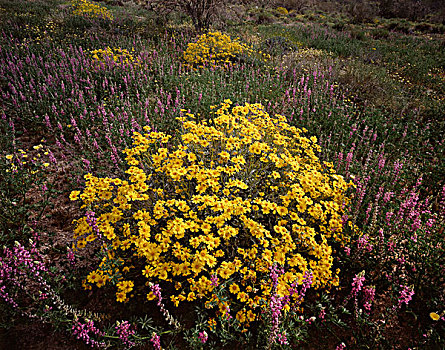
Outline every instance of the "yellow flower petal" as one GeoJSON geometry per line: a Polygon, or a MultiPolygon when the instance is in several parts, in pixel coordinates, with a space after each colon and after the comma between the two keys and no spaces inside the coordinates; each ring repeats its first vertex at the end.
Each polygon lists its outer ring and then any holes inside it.
{"type": "Polygon", "coordinates": [[[441,318],[440,317],[437,313],[433,312],[432,311],[429,315],[432,320],[437,321],[441,318]]]}

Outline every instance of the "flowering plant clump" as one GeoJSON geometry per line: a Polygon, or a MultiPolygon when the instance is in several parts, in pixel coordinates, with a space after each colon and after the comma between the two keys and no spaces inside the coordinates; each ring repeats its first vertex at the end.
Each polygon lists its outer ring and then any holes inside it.
{"type": "Polygon", "coordinates": [[[43,212],[44,208],[48,205],[52,193],[53,181],[48,181],[47,177],[54,165],[54,156],[50,150],[45,148],[42,144],[33,145],[32,149],[19,149],[8,154],[0,156],[0,172],[2,175],[2,181],[0,181],[0,198],[2,198],[2,204],[0,207],[0,237],[2,244],[11,243],[18,239],[20,240],[28,238],[32,231],[30,227],[35,228],[34,224],[39,217],[39,211],[43,212]],[[39,200],[33,200],[32,193],[39,193],[39,200]]]}
{"type": "Polygon", "coordinates": [[[87,0],[72,0],[73,13],[76,15],[88,17],[93,18],[100,18],[104,19],[113,20],[113,15],[111,11],[104,7],[87,0]]]}
{"type": "Polygon", "coordinates": [[[79,249],[89,242],[101,240],[104,253],[101,265],[87,276],[87,283],[99,287],[109,284],[117,285],[116,299],[126,303],[136,291],[145,291],[149,300],[157,298],[148,287],[151,283],[160,283],[177,291],[170,295],[171,302],[177,306],[184,301],[204,300],[207,308],[218,307],[222,316],[231,309],[237,312],[236,317],[241,323],[247,323],[258,319],[261,312],[268,308],[272,296],[289,298],[283,313],[301,302],[299,293],[292,293],[304,280],[304,276],[311,270],[311,285],[314,289],[338,285],[338,269],[333,271],[332,243],[343,244],[349,240],[342,232],[342,216],[349,199],[346,193],[349,186],[341,176],[335,174],[332,164],[320,161],[317,155],[321,150],[315,137],[305,137],[305,131],[288,124],[285,117],[280,115],[270,116],[259,103],[233,107],[230,100],[225,100],[209,122],[195,122],[193,113],[178,118],[182,125],[181,143],[176,146],[169,146],[170,136],[160,132],[134,133],[133,147],[124,151],[128,165],[128,179],[99,178],[87,173],[85,190],[71,192],[71,200],[80,199],[90,215],[76,220],[75,236],[79,249]],[[217,285],[226,284],[230,298],[226,302],[217,297],[217,285]],[[270,279],[270,269],[274,264],[284,269],[275,283],[270,279]],[[97,213],[97,219],[91,220],[91,209],[97,213]]]}
{"type": "Polygon", "coordinates": [[[275,9],[276,12],[281,15],[288,15],[289,13],[287,9],[283,7],[279,7],[275,9]]]}
{"type": "MultiPolygon", "coordinates": [[[[190,66],[202,68],[206,66],[226,66],[232,64],[235,59],[239,59],[241,55],[249,56],[255,54],[255,50],[251,47],[239,41],[238,39],[232,40],[229,35],[217,31],[215,32],[210,32],[201,35],[196,43],[189,43],[183,54],[183,58],[190,66]]],[[[267,55],[262,55],[263,59],[267,59],[267,55]]]]}
{"type": "Polygon", "coordinates": [[[91,53],[93,59],[97,63],[111,63],[117,65],[121,65],[136,64],[140,63],[138,59],[134,57],[134,49],[131,50],[131,54],[129,50],[120,48],[112,48],[108,47],[105,49],[100,49],[92,50],[91,53]]]}

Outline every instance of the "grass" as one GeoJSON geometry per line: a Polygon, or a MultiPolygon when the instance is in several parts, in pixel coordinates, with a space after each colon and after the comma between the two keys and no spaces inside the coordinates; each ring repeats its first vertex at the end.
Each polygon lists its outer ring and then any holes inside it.
{"type": "MultiPolygon", "coordinates": [[[[1,179],[0,240],[2,246],[0,276],[2,345],[27,349],[34,343],[46,349],[49,345],[82,349],[86,344],[116,348],[156,348],[158,334],[163,348],[235,348],[374,349],[439,348],[444,345],[444,249],[445,179],[444,141],[445,55],[443,34],[432,33],[430,26],[411,24],[419,31],[403,32],[383,21],[365,24],[350,24],[347,18],[325,15],[270,15],[274,23],[259,24],[246,20],[223,25],[228,34],[271,56],[264,62],[262,54],[236,56],[227,67],[191,67],[183,60],[184,49],[198,38],[184,15],[173,16],[169,22],[157,23],[155,14],[135,6],[108,6],[115,20],[73,15],[68,1],[12,1],[0,0],[0,74],[0,163],[1,179]],[[253,323],[243,324],[239,300],[231,301],[232,319],[205,307],[205,300],[197,299],[175,307],[168,296],[175,293],[174,285],[152,277],[151,282],[160,284],[163,300],[146,300],[150,285],[134,288],[133,297],[126,303],[116,302],[116,279],[100,288],[87,282],[89,274],[99,266],[103,253],[97,241],[80,250],[72,220],[84,218],[88,209],[70,200],[70,192],[85,189],[85,174],[124,179],[127,167],[123,150],[131,147],[133,133],[142,131],[144,126],[173,136],[166,147],[172,149],[181,142],[181,122],[175,118],[193,112],[196,120],[212,122],[211,108],[229,98],[235,105],[260,102],[270,115],[283,114],[291,126],[307,129],[307,136],[316,136],[322,161],[331,162],[337,174],[354,183],[353,196],[343,215],[343,232],[350,241],[332,243],[332,272],[339,268],[339,285],[316,289],[299,281],[298,293],[305,296],[297,308],[284,312],[286,302],[280,299],[281,309],[268,303],[253,323]],[[92,51],[109,47],[130,50],[134,63],[108,59],[100,64],[92,58],[92,51]],[[19,336],[22,331],[40,334],[28,341],[19,336]],[[171,323],[171,316],[181,324],[180,328],[171,323]]],[[[231,300],[230,280],[214,291],[218,301],[231,300]]],[[[226,251],[246,245],[235,239],[226,251]]],[[[261,219],[265,225],[273,220],[272,214],[261,219]]],[[[264,195],[277,200],[272,189],[264,195]]],[[[272,272],[265,283],[274,283],[272,272]]],[[[141,264],[134,256],[131,264],[141,264]]],[[[133,273],[128,276],[141,283],[133,273]]],[[[118,250],[127,259],[126,250],[118,250]]]]}

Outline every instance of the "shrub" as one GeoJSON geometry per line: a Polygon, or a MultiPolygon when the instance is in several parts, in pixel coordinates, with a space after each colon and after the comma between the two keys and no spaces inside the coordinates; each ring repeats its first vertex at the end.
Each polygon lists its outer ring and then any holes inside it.
{"type": "Polygon", "coordinates": [[[275,10],[277,14],[285,16],[289,14],[288,10],[286,8],[282,7],[279,7],[275,9],[275,10]]]}
{"type": "Polygon", "coordinates": [[[299,13],[306,7],[309,5],[309,1],[307,0],[283,0],[275,2],[280,6],[287,9],[293,10],[299,13]]]}
{"type": "Polygon", "coordinates": [[[76,15],[94,18],[100,18],[104,19],[113,20],[113,14],[106,8],[96,4],[87,0],[72,0],[73,13],[76,15]]]}
{"type": "Polygon", "coordinates": [[[306,138],[305,131],[289,126],[282,115],[270,116],[259,103],[232,107],[230,100],[225,100],[209,122],[196,123],[192,114],[179,118],[183,126],[180,145],[168,148],[170,137],[160,132],[146,134],[134,133],[133,147],[124,151],[128,165],[128,179],[99,178],[89,174],[85,176],[86,186],[84,190],[71,192],[70,199],[83,201],[83,208],[88,208],[88,215],[76,221],[75,235],[78,249],[90,242],[100,241],[103,252],[103,259],[99,267],[88,275],[88,283],[100,287],[108,284],[117,285],[116,300],[126,303],[133,294],[146,294],[149,301],[155,297],[147,288],[148,283],[160,283],[173,292],[169,299],[177,306],[184,301],[206,300],[206,308],[219,307],[220,313],[225,314],[229,305],[242,323],[259,319],[260,310],[268,305],[272,292],[282,297],[291,295],[290,306],[300,301],[298,295],[291,292],[299,284],[303,284],[303,275],[311,270],[313,274],[312,286],[316,289],[338,285],[338,270],[333,271],[333,245],[349,241],[342,231],[342,214],[349,199],[346,194],[349,185],[334,170],[330,163],[321,162],[317,156],[320,148],[315,137],[306,138]],[[226,302],[218,299],[214,287],[223,283],[230,287],[230,299],[226,302]],[[274,286],[269,277],[269,269],[276,265],[285,269],[274,286]]]}
{"type": "Polygon", "coordinates": [[[103,63],[111,63],[116,65],[137,64],[139,63],[139,60],[131,53],[126,49],[119,48],[112,48],[108,47],[105,49],[97,49],[91,51],[92,57],[98,64],[103,63]]]}
{"type": "Polygon", "coordinates": [[[196,67],[213,66],[224,66],[232,64],[235,60],[239,60],[243,56],[250,56],[256,52],[249,46],[237,40],[239,39],[232,40],[229,35],[218,32],[210,32],[201,35],[196,43],[189,43],[183,55],[184,60],[186,61],[188,65],[196,67]]]}

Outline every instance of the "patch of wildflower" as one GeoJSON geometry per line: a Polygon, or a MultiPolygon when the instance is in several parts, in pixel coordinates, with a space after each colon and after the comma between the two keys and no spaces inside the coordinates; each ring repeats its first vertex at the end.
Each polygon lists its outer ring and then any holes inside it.
{"type": "Polygon", "coordinates": [[[128,339],[136,333],[135,329],[131,329],[131,325],[128,321],[124,321],[122,322],[118,322],[116,326],[115,325],[116,332],[119,337],[119,338],[123,343],[124,344],[129,347],[135,346],[135,342],[134,342],[128,339]]]}
{"type": "Polygon", "coordinates": [[[17,238],[18,240],[30,238],[31,233],[28,227],[31,220],[38,221],[46,206],[49,202],[52,192],[53,183],[48,181],[47,175],[51,169],[48,157],[48,152],[41,143],[29,149],[19,149],[13,153],[0,156],[0,172],[2,176],[0,183],[0,198],[2,198],[2,204],[0,207],[0,225],[1,239],[2,243],[12,244],[17,238]],[[39,200],[34,200],[29,194],[33,192],[38,192],[41,196],[39,200]]]}
{"type": "Polygon", "coordinates": [[[282,7],[278,7],[275,9],[276,13],[277,13],[281,15],[284,15],[285,16],[289,14],[288,10],[286,8],[282,7]]]}
{"type": "Polygon", "coordinates": [[[50,166],[46,158],[48,157],[49,151],[44,149],[43,144],[39,144],[32,147],[35,151],[28,150],[18,149],[18,152],[14,154],[8,154],[5,156],[6,160],[9,165],[4,172],[16,174],[20,170],[29,171],[31,176],[46,168],[50,166]]]}
{"type": "Polygon", "coordinates": [[[411,301],[414,294],[415,294],[414,291],[413,287],[402,285],[400,285],[401,290],[400,293],[398,303],[398,307],[400,308],[404,302],[407,306],[410,300],[411,301]]]}
{"type": "MultiPolygon", "coordinates": [[[[354,270],[363,271],[355,276],[352,282],[351,292],[344,303],[343,308],[352,299],[351,305],[357,325],[361,327],[360,336],[364,340],[370,333],[370,329],[377,334],[382,334],[385,324],[397,324],[402,317],[404,303],[408,306],[414,295],[427,295],[431,293],[432,299],[443,300],[443,293],[427,282],[436,281],[433,285],[441,284],[437,279],[437,271],[442,271],[443,261],[439,253],[429,256],[427,252],[442,248],[440,243],[443,236],[443,208],[441,202],[444,194],[443,190],[437,200],[438,204],[434,211],[429,198],[420,199],[418,188],[423,178],[418,178],[411,188],[405,187],[398,189],[386,189],[382,186],[378,189],[371,214],[368,209],[365,215],[370,217],[371,224],[365,234],[359,229],[351,235],[355,244],[351,245],[350,252],[345,254],[346,261],[351,262],[354,270]],[[390,295],[391,305],[383,310],[380,306],[387,302],[390,295]],[[367,274],[365,283],[365,270],[369,272],[370,266],[375,266],[370,271],[379,271],[378,275],[373,272],[367,274]],[[382,275],[389,284],[382,284],[380,279],[382,275]],[[379,309],[373,311],[374,305],[379,309]]],[[[424,333],[424,346],[441,343],[434,325],[428,323],[424,333]]],[[[429,301],[418,315],[426,314],[424,310],[436,307],[442,302],[429,301]]],[[[391,176],[398,176],[400,165],[396,163],[391,172],[391,176]]],[[[380,164],[375,166],[383,169],[384,161],[380,164]]],[[[390,344],[389,336],[386,340],[390,344]]],[[[437,318],[437,313],[432,316],[437,318]]]]}
{"type": "Polygon", "coordinates": [[[97,66],[109,65],[114,66],[139,65],[139,60],[134,55],[134,49],[129,50],[118,47],[114,48],[108,47],[105,49],[96,49],[91,51],[91,55],[97,66]]]}
{"type": "Polygon", "coordinates": [[[114,17],[110,10],[93,2],[86,0],[72,0],[73,15],[74,14],[79,16],[83,16],[89,18],[99,18],[113,21],[114,17]]]}
{"type": "Polygon", "coordinates": [[[189,43],[183,54],[183,59],[189,66],[202,68],[207,67],[223,67],[228,66],[236,62],[242,56],[260,55],[264,61],[269,57],[260,52],[256,53],[254,49],[248,45],[243,43],[237,39],[232,40],[232,38],[228,35],[217,31],[215,32],[209,32],[201,35],[196,43],[189,43]]]}
{"type": "Polygon", "coordinates": [[[371,310],[372,305],[375,299],[375,290],[376,292],[375,286],[368,286],[364,288],[364,301],[363,306],[365,310],[369,313],[371,310]]]}
{"type": "Polygon", "coordinates": [[[66,257],[70,264],[71,265],[75,265],[76,261],[76,258],[74,253],[72,249],[68,247],[67,248],[67,252],[66,257]]]}
{"type": "Polygon", "coordinates": [[[274,343],[287,344],[287,341],[285,333],[279,333],[279,322],[285,307],[289,301],[289,296],[279,297],[276,293],[276,288],[278,285],[278,279],[280,275],[284,274],[284,268],[278,269],[275,263],[270,267],[270,275],[274,292],[271,298],[270,303],[270,309],[272,321],[272,329],[269,336],[269,341],[271,344],[274,343]]]}
{"type": "Polygon", "coordinates": [[[11,290],[26,290],[29,286],[28,281],[30,275],[35,275],[37,280],[41,280],[43,281],[42,276],[48,272],[48,270],[41,260],[41,256],[36,247],[36,243],[34,240],[31,244],[31,248],[27,249],[20,243],[16,241],[15,246],[11,249],[5,247],[3,251],[3,255],[0,259],[0,297],[7,303],[16,308],[20,307],[15,299],[16,292],[11,290]]]}
{"type": "Polygon", "coordinates": [[[363,271],[357,274],[354,276],[352,284],[352,289],[350,293],[347,297],[344,302],[345,306],[352,297],[354,300],[354,306],[355,316],[357,319],[359,310],[358,299],[358,295],[359,293],[362,289],[366,278],[365,277],[365,271],[363,271]]]}
{"type": "Polygon", "coordinates": [[[54,317],[61,318],[66,322],[73,322],[72,330],[75,336],[93,346],[103,346],[102,342],[89,338],[94,335],[100,336],[103,334],[96,329],[93,322],[104,319],[104,315],[99,315],[83,310],[76,309],[68,304],[57,294],[53,285],[59,280],[63,282],[66,281],[65,276],[61,276],[51,272],[44,262],[44,258],[37,247],[40,236],[35,232],[28,248],[19,242],[15,242],[14,247],[10,248],[4,247],[3,253],[0,259],[0,297],[16,311],[22,316],[45,323],[53,321],[54,317]],[[80,323],[81,318],[88,321],[84,324],[80,323]]]}
{"type": "Polygon", "coordinates": [[[75,320],[72,327],[72,332],[75,337],[85,342],[85,344],[89,345],[92,347],[96,347],[98,348],[105,347],[105,342],[95,340],[94,337],[100,337],[104,334],[94,325],[94,321],[90,320],[87,320],[86,323],[82,323],[78,320],[75,320]]]}
{"type": "MultiPolygon", "coordinates": [[[[343,244],[349,240],[342,232],[342,213],[349,200],[347,193],[348,185],[342,177],[335,174],[332,164],[320,161],[316,154],[321,151],[316,138],[303,136],[306,131],[288,125],[285,117],[280,115],[270,116],[259,103],[233,107],[227,99],[215,113],[211,122],[196,123],[192,114],[178,118],[183,124],[182,143],[176,147],[166,148],[171,137],[160,132],[134,133],[133,148],[127,149],[128,179],[98,178],[88,173],[83,193],[76,192],[72,199],[81,199],[83,207],[101,214],[96,217],[99,232],[113,249],[107,253],[99,267],[88,276],[88,283],[100,287],[117,277],[119,291],[129,271],[136,269],[134,261],[139,261],[139,270],[149,283],[169,285],[179,291],[169,297],[176,307],[182,302],[208,299],[215,304],[217,314],[226,314],[231,305],[240,323],[248,323],[257,320],[257,314],[269,304],[274,290],[278,298],[289,298],[289,307],[301,302],[299,293],[289,294],[291,289],[302,283],[311,269],[310,285],[316,289],[339,285],[338,270],[333,271],[332,243],[343,244]],[[214,291],[219,280],[224,281],[232,279],[230,298],[227,303],[218,301],[214,291]],[[279,277],[275,289],[269,277],[269,269],[274,263],[287,271],[279,277]],[[120,260],[122,265],[108,263],[120,260]]],[[[84,217],[76,220],[75,237],[87,243],[96,240],[98,236],[84,217]]],[[[149,300],[154,300],[156,291],[151,291],[148,295],[149,300]]]]}
{"type": "Polygon", "coordinates": [[[164,303],[162,301],[161,289],[159,285],[157,284],[149,283],[150,288],[151,290],[151,294],[148,294],[147,297],[150,301],[151,300],[153,295],[157,300],[157,304],[160,308],[161,313],[163,314],[166,320],[169,324],[174,326],[178,329],[180,325],[178,321],[177,321],[173,318],[165,307],[164,303]]]}
{"type": "Polygon", "coordinates": [[[208,335],[206,331],[202,331],[204,332],[199,332],[198,337],[198,338],[203,344],[207,342],[208,338],[208,335]]]}
{"type": "Polygon", "coordinates": [[[313,275],[311,271],[307,269],[304,275],[302,283],[299,292],[296,287],[297,285],[296,281],[292,284],[290,289],[289,292],[290,292],[290,296],[296,295],[294,306],[293,304],[294,309],[301,304],[308,289],[311,287],[313,279],[313,275]]]}
{"type": "Polygon", "coordinates": [[[338,345],[337,344],[336,350],[342,350],[346,349],[346,346],[343,342],[341,343],[338,345]]]}
{"type": "Polygon", "coordinates": [[[160,340],[160,336],[153,332],[152,337],[150,340],[152,343],[155,350],[161,350],[160,340]]]}

